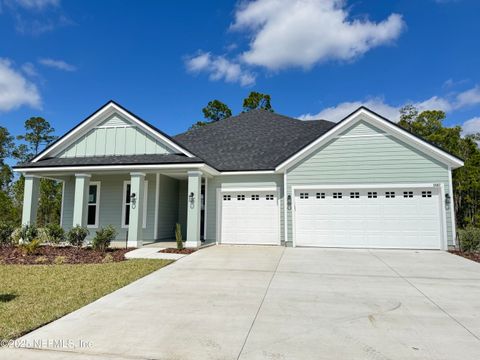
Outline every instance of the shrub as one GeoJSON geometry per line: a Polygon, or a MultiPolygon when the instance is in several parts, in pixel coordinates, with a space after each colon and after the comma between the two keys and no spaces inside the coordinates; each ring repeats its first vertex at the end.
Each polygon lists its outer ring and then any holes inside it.
{"type": "Polygon", "coordinates": [[[26,254],[31,255],[36,253],[38,251],[37,250],[41,244],[41,240],[37,238],[35,238],[28,242],[23,242],[23,243],[19,245],[20,249],[26,254]]]}
{"type": "Polygon", "coordinates": [[[111,225],[109,225],[96,231],[96,234],[92,241],[92,246],[94,250],[96,250],[104,252],[110,245],[111,241],[112,241],[116,238],[117,233],[116,229],[111,225]]]}
{"type": "Polygon", "coordinates": [[[14,231],[14,227],[8,224],[0,224],[0,246],[7,246],[12,244],[13,243],[12,234],[14,231]]]}
{"type": "Polygon", "coordinates": [[[469,226],[468,228],[462,229],[458,231],[460,245],[461,251],[469,252],[480,251],[480,228],[472,227],[474,226],[469,226]]]}
{"type": "Polygon", "coordinates": [[[108,253],[107,253],[103,259],[102,258],[102,263],[110,263],[114,261],[114,259],[112,255],[108,253]]]}
{"type": "Polygon", "coordinates": [[[65,240],[65,232],[63,228],[60,225],[56,224],[50,224],[46,226],[46,233],[48,241],[49,242],[53,244],[58,244],[65,240]]]}
{"type": "Polygon", "coordinates": [[[178,222],[175,226],[175,235],[177,247],[177,249],[183,249],[183,242],[181,230],[181,226],[178,222]]]}
{"type": "Polygon", "coordinates": [[[68,231],[67,236],[67,240],[71,246],[81,247],[82,246],[86,237],[88,236],[89,232],[86,228],[78,225],[68,231]]]}
{"type": "Polygon", "coordinates": [[[18,227],[16,228],[15,228],[11,235],[12,244],[17,245],[20,243],[22,228],[18,227]]]}
{"type": "Polygon", "coordinates": [[[32,242],[33,240],[37,239],[38,235],[38,228],[34,225],[25,225],[21,228],[20,233],[20,243],[24,243],[23,244],[32,242]]]}

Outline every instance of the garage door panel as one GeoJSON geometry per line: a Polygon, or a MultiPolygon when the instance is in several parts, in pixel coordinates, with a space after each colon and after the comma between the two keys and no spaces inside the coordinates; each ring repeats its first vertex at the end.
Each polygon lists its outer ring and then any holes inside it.
{"type": "Polygon", "coordinates": [[[440,248],[441,230],[440,220],[439,195],[438,188],[420,188],[416,189],[388,188],[379,188],[375,189],[355,189],[327,190],[319,189],[296,191],[294,208],[295,224],[295,244],[301,246],[377,247],[394,248],[415,248],[436,249],[440,248]],[[323,198],[315,197],[316,193],[324,194],[323,198]]]}

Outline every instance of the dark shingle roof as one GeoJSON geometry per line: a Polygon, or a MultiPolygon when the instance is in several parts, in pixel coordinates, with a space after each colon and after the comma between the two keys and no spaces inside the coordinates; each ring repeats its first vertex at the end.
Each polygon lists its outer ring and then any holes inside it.
{"type": "Polygon", "coordinates": [[[107,165],[138,165],[161,164],[199,163],[204,163],[204,161],[196,157],[188,157],[183,155],[173,154],[148,154],[144,155],[128,155],[112,156],[90,157],[62,158],[49,158],[35,162],[29,162],[17,165],[16,167],[23,168],[46,167],[71,166],[84,166],[107,165]]]}
{"type": "Polygon", "coordinates": [[[324,120],[301,121],[264,110],[253,110],[206,126],[177,135],[174,140],[210,165],[221,171],[271,170],[333,127],[335,123],[324,120]]]}

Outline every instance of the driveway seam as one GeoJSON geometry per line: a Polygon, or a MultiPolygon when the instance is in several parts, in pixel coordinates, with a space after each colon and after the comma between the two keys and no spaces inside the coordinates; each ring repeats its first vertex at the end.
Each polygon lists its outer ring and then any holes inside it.
{"type": "Polygon", "coordinates": [[[400,278],[406,282],[415,289],[440,310],[455,322],[463,328],[475,338],[479,341],[480,341],[480,337],[478,336],[453,316],[444,309],[437,303],[425,293],[421,290],[407,278],[402,275],[385,261],[379,256],[370,251],[369,250],[370,253],[384,264],[390,269],[397,274],[400,278]]]}
{"type": "Polygon", "coordinates": [[[272,282],[277,272],[280,263],[282,259],[285,252],[285,248],[283,248],[282,252],[276,265],[272,273],[272,275],[270,279],[266,289],[259,306],[257,310],[253,320],[248,331],[236,360],[240,360],[239,359],[242,353],[250,335],[252,329],[255,323],[267,295],[272,282]]]}

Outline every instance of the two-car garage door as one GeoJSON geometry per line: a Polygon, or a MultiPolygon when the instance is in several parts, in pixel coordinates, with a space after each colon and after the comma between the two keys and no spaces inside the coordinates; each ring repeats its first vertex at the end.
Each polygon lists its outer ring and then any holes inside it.
{"type": "Polygon", "coordinates": [[[431,187],[427,188],[411,188],[323,189],[295,190],[294,228],[295,242],[296,246],[353,247],[377,248],[404,248],[437,249],[441,248],[441,240],[440,205],[438,188],[431,187]]]}

